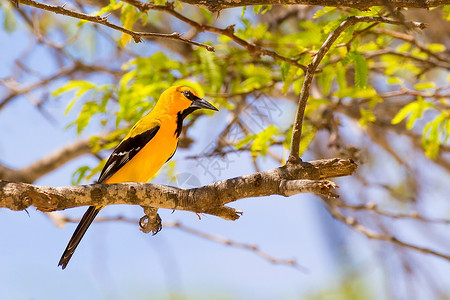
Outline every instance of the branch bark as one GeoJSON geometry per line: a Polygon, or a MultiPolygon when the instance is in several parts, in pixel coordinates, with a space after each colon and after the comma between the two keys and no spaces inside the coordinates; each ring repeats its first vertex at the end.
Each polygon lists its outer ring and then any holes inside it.
{"type": "Polygon", "coordinates": [[[289,196],[300,193],[312,193],[335,197],[331,190],[338,187],[326,178],[350,175],[356,171],[358,165],[351,160],[334,158],[293,165],[288,165],[270,170],[216,182],[199,188],[185,189],[162,185],[135,183],[113,184],[96,184],[81,186],[59,187],[43,187],[22,183],[0,181],[0,206],[14,210],[22,210],[32,206],[42,211],[52,211],[81,206],[96,205],[129,204],[149,207],[184,210],[215,215],[228,220],[236,220],[241,212],[223,205],[244,198],[277,195],[289,196]]]}
{"type": "Polygon", "coordinates": [[[183,2],[198,6],[204,7],[212,11],[219,11],[223,9],[253,5],[292,5],[296,4],[320,6],[343,7],[362,9],[367,9],[373,6],[383,6],[388,5],[392,7],[421,8],[429,8],[449,4],[450,1],[446,0],[382,0],[355,0],[351,1],[341,0],[180,0],[183,2]]]}

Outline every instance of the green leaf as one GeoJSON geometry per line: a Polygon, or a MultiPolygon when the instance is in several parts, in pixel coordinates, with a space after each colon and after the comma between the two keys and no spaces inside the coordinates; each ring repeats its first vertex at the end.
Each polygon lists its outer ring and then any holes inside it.
{"type": "Polygon", "coordinates": [[[299,147],[299,155],[301,156],[308,148],[310,144],[314,138],[317,132],[316,128],[310,124],[306,123],[304,123],[302,127],[302,134],[299,147]]]}
{"type": "Polygon", "coordinates": [[[403,80],[397,77],[393,76],[389,76],[387,79],[387,83],[390,84],[402,84],[403,82],[403,80]]]}
{"type": "Polygon", "coordinates": [[[428,44],[428,49],[433,52],[442,52],[446,51],[446,49],[445,45],[437,43],[430,43],[432,44],[428,44]]]}
{"type": "Polygon", "coordinates": [[[375,97],[377,94],[376,90],[372,87],[369,86],[363,89],[362,89],[354,87],[350,87],[338,90],[335,94],[338,98],[350,97],[351,98],[362,98],[369,99],[375,97]]]}
{"type": "Polygon", "coordinates": [[[441,143],[441,139],[445,139],[445,136],[449,134],[446,131],[447,123],[448,119],[445,113],[443,113],[438,115],[435,119],[428,123],[424,128],[422,138],[422,144],[425,150],[425,154],[430,158],[435,159],[438,155],[441,143]]]}
{"type": "Polygon", "coordinates": [[[293,82],[295,78],[298,68],[296,67],[289,67],[282,89],[282,93],[285,94],[288,92],[289,88],[293,82]]]}
{"type": "Polygon", "coordinates": [[[92,83],[87,81],[81,80],[72,80],[74,81],[70,81],[64,86],[59,88],[52,92],[52,96],[56,97],[61,95],[62,94],[72,90],[78,90],[77,92],[77,96],[80,96],[87,91],[95,88],[97,86],[92,83]]]}
{"type": "Polygon", "coordinates": [[[10,3],[5,2],[1,2],[3,3],[0,3],[0,8],[4,9],[3,10],[3,27],[6,32],[10,33],[14,31],[17,27],[13,9],[10,3]]]}
{"type": "Polygon", "coordinates": [[[206,19],[208,23],[213,23],[213,20],[212,13],[208,10],[204,8],[200,7],[200,10],[202,14],[203,14],[206,19]]]}
{"type": "Polygon", "coordinates": [[[263,7],[263,5],[254,5],[253,8],[253,12],[256,16],[258,14],[263,7]]]}
{"type": "Polygon", "coordinates": [[[391,122],[391,124],[395,125],[400,123],[401,122],[410,114],[414,111],[417,110],[418,106],[417,102],[412,102],[406,105],[401,109],[399,111],[394,117],[391,122]]]}
{"type": "Polygon", "coordinates": [[[278,132],[278,127],[271,125],[259,133],[255,134],[250,134],[234,145],[235,148],[240,149],[247,144],[252,143],[250,147],[251,152],[253,156],[259,156],[257,154],[266,155],[268,147],[271,145],[274,138],[278,132]]]}
{"type": "Polygon", "coordinates": [[[81,166],[83,167],[79,167],[73,174],[71,180],[71,184],[74,185],[79,185],[85,176],[87,172],[88,172],[92,169],[88,166],[81,166]]]}
{"type": "Polygon", "coordinates": [[[207,80],[211,91],[217,93],[220,89],[222,85],[223,80],[223,76],[221,70],[222,69],[219,65],[219,63],[216,58],[215,54],[206,50],[202,48],[198,50],[201,70],[203,75],[207,80]]]}
{"type": "Polygon", "coordinates": [[[346,71],[345,67],[343,66],[342,62],[338,62],[336,65],[336,78],[340,89],[342,90],[347,88],[346,71]]]}
{"type": "Polygon", "coordinates": [[[443,17],[442,18],[447,21],[450,21],[450,5],[445,5],[442,9],[443,13],[443,17]]]}
{"type": "Polygon", "coordinates": [[[367,84],[368,68],[367,63],[364,57],[359,52],[355,51],[352,51],[347,54],[347,56],[352,62],[353,60],[355,71],[355,78],[354,76],[355,86],[356,86],[360,88],[365,88],[367,84]]]}
{"type": "MultiPolygon", "coordinates": [[[[124,28],[127,29],[132,30],[133,28],[134,23],[136,22],[139,17],[137,10],[134,6],[128,4],[124,4],[122,7],[121,12],[121,22],[124,28]]],[[[124,33],[123,33],[119,41],[119,45],[123,47],[125,47],[127,43],[131,41],[131,35],[124,33]]]]}
{"type": "Polygon", "coordinates": [[[280,72],[281,78],[283,82],[286,80],[286,77],[289,71],[291,64],[288,63],[283,61],[280,66],[280,72]]]}
{"type": "Polygon", "coordinates": [[[322,70],[324,71],[317,75],[317,77],[318,83],[322,90],[323,95],[327,96],[330,92],[332,81],[335,75],[331,70],[322,70]]]}
{"type": "Polygon", "coordinates": [[[429,102],[425,102],[422,97],[419,96],[416,101],[410,103],[403,107],[392,120],[390,124],[397,124],[402,121],[409,115],[406,125],[406,129],[412,129],[416,120],[422,117],[423,113],[427,110],[433,108],[433,104],[429,102]]]}
{"type": "Polygon", "coordinates": [[[408,52],[411,48],[411,43],[407,42],[404,43],[400,45],[401,46],[396,47],[396,52],[403,53],[408,52]]]}
{"type": "Polygon", "coordinates": [[[319,10],[314,14],[313,19],[316,19],[329,13],[337,9],[335,8],[337,7],[325,7],[321,10],[319,10]]]}
{"type": "Polygon", "coordinates": [[[274,137],[278,131],[278,128],[273,125],[268,126],[266,129],[259,133],[255,135],[254,141],[251,147],[251,151],[254,156],[255,156],[259,153],[265,156],[267,152],[267,150],[271,143],[274,139],[274,137]]]}
{"type": "Polygon", "coordinates": [[[235,148],[240,149],[244,146],[250,143],[256,136],[255,134],[251,134],[249,135],[248,135],[234,145],[235,148]]]}
{"type": "Polygon", "coordinates": [[[359,122],[360,126],[364,128],[366,128],[368,123],[371,123],[376,121],[376,117],[373,112],[372,110],[368,110],[361,107],[360,110],[361,118],[360,116],[359,122]]]}
{"type": "Polygon", "coordinates": [[[255,15],[259,14],[261,11],[261,15],[265,14],[268,11],[272,8],[272,5],[254,5],[253,7],[253,11],[255,15]]]}
{"type": "Polygon", "coordinates": [[[425,83],[419,83],[414,85],[414,88],[418,90],[430,89],[435,88],[435,83],[433,82],[427,82],[425,83]]]}

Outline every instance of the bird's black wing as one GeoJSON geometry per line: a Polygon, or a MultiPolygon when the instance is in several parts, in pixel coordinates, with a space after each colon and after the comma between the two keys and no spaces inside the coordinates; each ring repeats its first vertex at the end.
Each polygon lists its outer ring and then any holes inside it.
{"type": "Polygon", "coordinates": [[[161,126],[156,126],[146,131],[124,140],[117,146],[109,158],[104,167],[99,177],[98,183],[103,183],[114,174],[137,154],[156,134],[161,126]]]}

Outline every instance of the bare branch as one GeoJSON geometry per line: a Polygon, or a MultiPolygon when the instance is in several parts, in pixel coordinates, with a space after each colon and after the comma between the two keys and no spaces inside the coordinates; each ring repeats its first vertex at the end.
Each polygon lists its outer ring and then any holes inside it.
{"type": "Polygon", "coordinates": [[[225,219],[232,220],[239,218],[238,211],[223,205],[243,198],[264,196],[277,194],[286,196],[304,192],[320,194],[328,196],[332,195],[331,190],[337,187],[325,178],[350,175],[357,170],[357,165],[351,159],[335,159],[321,160],[295,165],[288,165],[274,169],[217,182],[199,188],[185,189],[153,184],[135,183],[113,184],[96,184],[83,186],[63,187],[41,187],[23,183],[0,181],[0,207],[5,207],[14,210],[23,210],[30,206],[34,206],[41,211],[52,211],[81,206],[96,205],[129,204],[149,207],[184,210],[215,215],[225,219]]]}
{"type": "Polygon", "coordinates": [[[321,6],[342,7],[356,8],[362,10],[367,9],[373,6],[383,6],[387,4],[393,7],[422,8],[429,8],[449,4],[449,0],[429,0],[425,1],[421,0],[376,0],[372,1],[368,0],[354,0],[350,1],[334,0],[180,0],[183,2],[198,6],[204,7],[213,12],[228,8],[255,5],[292,5],[296,4],[321,6]]]}
{"type": "Polygon", "coordinates": [[[62,6],[56,6],[38,2],[31,0],[17,0],[21,4],[27,5],[58,14],[69,16],[78,19],[100,24],[122,32],[131,36],[136,43],[142,42],[142,37],[149,37],[164,38],[179,41],[197,46],[203,47],[209,51],[214,51],[214,47],[208,45],[182,38],[180,33],[174,32],[169,34],[163,33],[158,33],[138,32],[131,30],[125,28],[114,24],[108,21],[107,17],[95,16],[86,14],[69,9],[67,9],[62,6]]]}
{"type": "MultiPolygon", "coordinates": [[[[328,52],[332,45],[343,32],[349,27],[360,22],[365,22],[369,23],[373,22],[393,24],[402,24],[399,21],[387,18],[381,17],[351,16],[342,22],[328,37],[314,57],[312,61],[308,66],[305,75],[305,77],[299,97],[296,116],[294,123],[290,153],[288,163],[297,163],[301,161],[299,156],[300,142],[302,131],[303,119],[307,101],[309,97],[310,89],[314,74],[324,56],[328,52]]],[[[419,22],[407,22],[410,27],[422,29],[426,27],[426,24],[419,22]]]]}
{"type": "MultiPolygon", "coordinates": [[[[205,233],[184,225],[179,222],[164,222],[161,227],[168,228],[174,228],[207,240],[225,245],[250,251],[273,264],[287,265],[303,272],[309,272],[306,268],[302,266],[294,259],[283,259],[277,258],[259,249],[259,246],[234,241],[226,238],[211,234],[205,233]]],[[[52,212],[54,213],[46,213],[50,220],[59,228],[63,228],[68,223],[79,223],[81,219],[73,218],[69,218],[59,213],[52,212]]],[[[94,220],[94,222],[123,222],[133,224],[138,224],[137,220],[132,219],[121,216],[115,217],[99,217],[94,220]]]]}
{"type": "Polygon", "coordinates": [[[330,212],[333,217],[342,222],[350,226],[357,231],[363,234],[370,239],[380,240],[393,243],[397,245],[415,250],[427,254],[431,254],[444,259],[450,261],[450,254],[444,254],[431,249],[414,245],[400,240],[394,236],[389,235],[376,232],[368,228],[357,222],[356,218],[350,217],[346,217],[339,211],[335,205],[330,202],[326,201],[330,212]]]}
{"type": "Polygon", "coordinates": [[[118,71],[114,71],[101,66],[92,66],[86,65],[79,61],[75,61],[74,65],[69,68],[64,68],[60,70],[55,74],[43,79],[40,81],[29,85],[24,87],[19,86],[19,84],[14,81],[12,82],[5,80],[0,79],[0,82],[12,91],[4,98],[0,100],[0,111],[7,104],[16,97],[22,95],[29,93],[36,89],[47,86],[52,82],[58,79],[62,78],[66,76],[70,76],[78,72],[102,72],[114,74],[123,74],[123,72],[119,70],[118,71]]]}
{"type": "Polygon", "coordinates": [[[165,5],[156,5],[152,3],[147,3],[136,0],[122,0],[136,7],[142,11],[152,10],[165,11],[183,22],[195,28],[199,31],[206,31],[226,36],[230,38],[239,45],[247,49],[250,55],[254,56],[258,56],[262,55],[272,57],[273,59],[287,62],[305,71],[306,67],[298,62],[298,59],[285,57],[272,50],[256,45],[240,38],[234,34],[234,25],[231,25],[223,29],[208,25],[201,24],[193,20],[186,17],[175,10],[172,3],[165,5]]]}
{"type": "Polygon", "coordinates": [[[431,223],[446,224],[450,224],[450,219],[434,219],[425,217],[421,215],[416,211],[409,213],[395,213],[387,211],[380,209],[376,203],[370,202],[360,205],[351,205],[337,200],[334,204],[338,207],[358,211],[371,211],[379,215],[395,219],[411,219],[431,223]]]}
{"type": "Polygon", "coordinates": [[[295,260],[291,259],[282,259],[276,258],[267,253],[260,250],[258,246],[248,244],[234,241],[229,239],[225,238],[219,236],[206,233],[187,227],[183,225],[178,222],[172,222],[168,223],[164,223],[163,226],[177,228],[183,231],[197,236],[211,241],[233,247],[247,250],[274,264],[281,264],[291,266],[303,272],[309,271],[304,267],[298,264],[295,260]]]}
{"type": "MultiPolygon", "coordinates": [[[[30,165],[21,169],[16,170],[0,165],[0,179],[2,180],[31,183],[46,174],[47,174],[68,162],[76,158],[86,154],[91,153],[92,149],[89,143],[91,136],[63,147],[36,161],[30,165]]],[[[105,138],[107,135],[99,135],[100,138],[105,138]]]]}

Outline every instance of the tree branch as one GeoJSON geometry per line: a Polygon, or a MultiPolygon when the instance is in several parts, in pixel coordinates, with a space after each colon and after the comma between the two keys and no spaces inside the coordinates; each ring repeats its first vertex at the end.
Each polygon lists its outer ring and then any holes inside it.
{"type": "MultiPolygon", "coordinates": [[[[297,109],[292,135],[292,139],[289,158],[288,159],[288,163],[297,163],[301,161],[299,156],[300,142],[302,131],[304,113],[309,95],[311,84],[315,73],[321,61],[339,36],[349,27],[357,23],[362,22],[370,23],[375,22],[393,24],[397,25],[402,24],[402,22],[388,18],[380,17],[352,16],[345,20],[330,34],[314,57],[311,63],[307,67],[305,77],[299,97],[297,109]]],[[[424,29],[426,24],[419,22],[406,22],[410,27],[424,29]]]]}
{"type": "Polygon", "coordinates": [[[204,7],[214,12],[229,8],[253,5],[292,5],[296,4],[320,6],[342,7],[346,7],[360,9],[362,10],[367,9],[373,6],[383,6],[388,4],[392,7],[423,8],[429,8],[449,4],[450,1],[446,0],[429,0],[425,1],[421,0],[357,0],[348,1],[336,0],[180,0],[183,2],[198,6],[204,7]]]}
{"type": "Polygon", "coordinates": [[[283,166],[275,169],[234,178],[213,183],[202,187],[190,189],[183,189],[164,185],[136,183],[112,184],[95,184],[82,186],[62,187],[41,187],[23,183],[0,181],[0,206],[14,210],[22,210],[32,206],[42,211],[52,211],[81,206],[96,205],[129,204],[149,207],[184,210],[215,215],[228,220],[234,220],[239,218],[239,212],[223,205],[244,198],[265,196],[274,194],[288,196],[300,193],[312,193],[335,197],[331,189],[338,187],[332,182],[324,179],[334,177],[351,175],[357,168],[356,163],[348,159],[335,159],[319,160],[300,164],[283,166]]]}
{"type": "MultiPolygon", "coordinates": [[[[223,237],[200,231],[182,224],[176,221],[164,222],[162,225],[163,228],[174,228],[190,234],[210,241],[216,243],[223,244],[223,245],[246,250],[273,264],[285,265],[306,273],[310,270],[301,265],[294,259],[277,258],[270,254],[260,249],[259,246],[241,242],[239,242],[223,237]]],[[[55,213],[46,213],[47,217],[59,228],[63,228],[68,223],[79,223],[81,219],[75,218],[70,218],[60,213],[53,212],[55,213]]],[[[106,222],[122,222],[132,224],[140,224],[137,220],[120,216],[115,217],[97,217],[94,221],[95,223],[106,222]]]]}
{"type": "Polygon", "coordinates": [[[385,234],[379,233],[368,228],[358,222],[355,218],[351,217],[344,216],[337,208],[332,201],[325,201],[328,207],[330,214],[335,218],[351,227],[357,231],[365,235],[367,238],[372,239],[390,242],[397,245],[408,248],[427,254],[431,254],[444,259],[450,262],[450,255],[446,254],[427,248],[414,245],[400,240],[394,236],[389,235],[385,234]]]}
{"type": "MultiPolygon", "coordinates": [[[[47,174],[68,162],[76,158],[85,154],[91,153],[92,149],[89,143],[92,137],[89,137],[75,142],[62,148],[57,150],[38,160],[26,167],[16,170],[0,165],[0,179],[2,180],[20,182],[31,183],[46,174],[47,174]]],[[[106,138],[106,135],[99,135],[100,139],[106,138]]]]}
{"type": "Polygon", "coordinates": [[[230,38],[239,45],[247,49],[250,55],[254,56],[258,56],[262,55],[271,57],[276,60],[284,61],[296,66],[306,72],[306,67],[298,62],[298,59],[283,56],[274,51],[257,45],[247,41],[235,35],[235,25],[231,25],[223,29],[216,27],[199,23],[182,15],[175,10],[173,3],[169,3],[166,5],[156,5],[152,3],[147,3],[137,0],[123,0],[121,1],[126,2],[144,12],[149,10],[162,11],[169,13],[172,16],[202,32],[206,31],[226,36],[230,38]]]}
{"type": "Polygon", "coordinates": [[[214,47],[204,44],[186,39],[182,38],[180,33],[174,32],[169,34],[163,33],[158,33],[138,32],[131,30],[125,28],[114,24],[109,22],[106,17],[96,16],[86,14],[69,9],[67,9],[62,6],[56,6],[38,2],[31,0],[18,0],[18,3],[38,8],[44,10],[59,14],[68,16],[82,20],[84,20],[95,23],[101,24],[129,35],[133,38],[136,43],[142,42],[142,37],[150,37],[163,38],[180,41],[186,43],[202,47],[210,51],[214,51],[214,47]]]}

